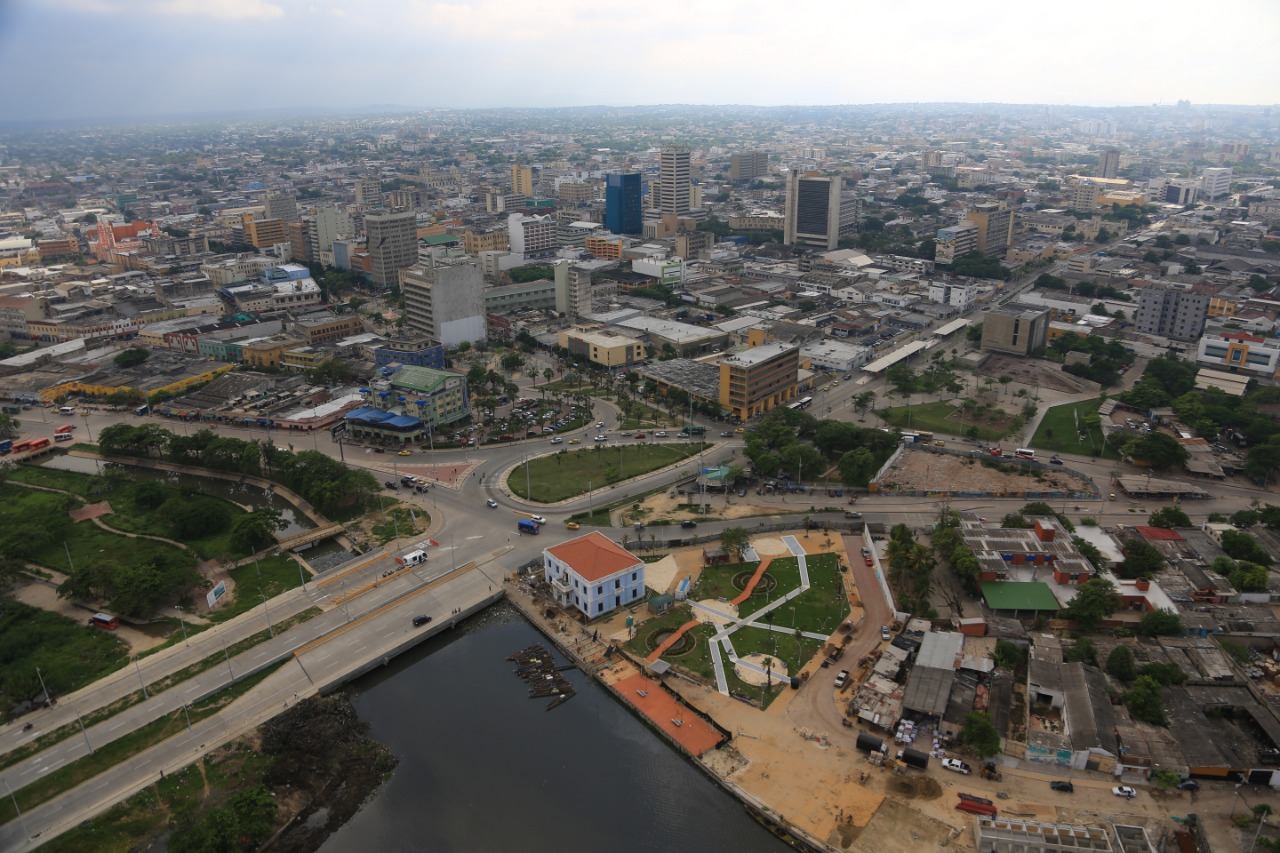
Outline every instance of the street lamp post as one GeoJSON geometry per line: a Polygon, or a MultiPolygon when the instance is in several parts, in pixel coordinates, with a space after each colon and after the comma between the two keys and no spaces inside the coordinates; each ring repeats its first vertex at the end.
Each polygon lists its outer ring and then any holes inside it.
{"type": "Polygon", "coordinates": [[[35,667],[35,668],[39,682],[40,682],[45,701],[46,708],[51,704],[52,698],[49,693],[47,687],[44,682],[38,666],[35,667]]]}
{"type": "Polygon", "coordinates": [[[149,694],[147,690],[146,685],[141,672],[139,660],[135,654],[133,659],[140,684],[140,686],[144,695],[144,699],[149,699],[149,694]]]}
{"type": "Polygon", "coordinates": [[[92,745],[87,735],[87,732],[77,708],[73,704],[73,711],[76,716],[78,724],[90,754],[94,752],[92,745]]]}
{"type": "MultiPolygon", "coordinates": [[[[184,645],[189,648],[189,639],[185,629],[185,625],[184,620],[180,617],[177,618],[184,638],[184,645]]],[[[185,612],[179,607],[175,607],[174,610],[180,613],[185,612]]]]}
{"type": "Polygon", "coordinates": [[[21,823],[23,834],[30,838],[30,834],[25,822],[25,818],[22,813],[11,787],[6,778],[5,783],[6,789],[13,802],[15,809],[21,823]]]}
{"type": "Polygon", "coordinates": [[[220,643],[224,652],[224,659],[228,667],[230,677],[234,680],[234,672],[230,662],[228,651],[225,643],[225,639],[219,636],[220,643]]]}
{"type": "Polygon", "coordinates": [[[274,632],[269,613],[269,606],[264,593],[260,589],[260,596],[262,599],[264,606],[264,615],[268,625],[270,638],[274,638],[274,632]]]}

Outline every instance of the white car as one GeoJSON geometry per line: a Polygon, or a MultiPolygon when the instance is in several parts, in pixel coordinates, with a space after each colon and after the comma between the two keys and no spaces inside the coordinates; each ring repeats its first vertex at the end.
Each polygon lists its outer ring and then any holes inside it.
{"type": "Polygon", "coordinates": [[[551,445],[563,443],[564,439],[561,437],[555,437],[550,440],[551,445]]]}
{"type": "Polygon", "coordinates": [[[834,686],[838,689],[843,688],[848,681],[850,675],[848,670],[841,670],[836,677],[834,686]]]}
{"type": "Polygon", "coordinates": [[[668,433],[665,431],[654,432],[654,438],[664,438],[668,437],[668,433]]]}
{"type": "Polygon", "coordinates": [[[493,499],[487,499],[487,506],[490,508],[498,508],[498,502],[493,499]]]}
{"type": "Polygon", "coordinates": [[[537,524],[542,525],[547,524],[547,519],[539,515],[530,515],[530,520],[537,524]]]}
{"type": "Polygon", "coordinates": [[[1135,798],[1138,794],[1134,788],[1127,786],[1118,786],[1111,789],[1113,795],[1129,799],[1135,798]]]}
{"type": "Polygon", "coordinates": [[[608,436],[604,435],[597,435],[594,437],[594,441],[599,442],[603,442],[608,440],[608,436]]]}
{"type": "Polygon", "coordinates": [[[595,424],[597,429],[602,429],[605,427],[605,423],[603,421],[599,421],[595,424]]]}
{"type": "Polygon", "coordinates": [[[971,773],[970,767],[964,762],[958,759],[950,758],[942,759],[942,764],[943,768],[966,775],[971,773]]]}

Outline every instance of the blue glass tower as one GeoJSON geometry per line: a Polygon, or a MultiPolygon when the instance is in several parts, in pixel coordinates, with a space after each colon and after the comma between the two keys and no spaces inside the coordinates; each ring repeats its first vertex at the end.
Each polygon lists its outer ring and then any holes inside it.
{"type": "Polygon", "coordinates": [[[640,173],[607,175],[606,196],[605,227],[614,234],[638,235],[643,232],[642,215],[642,190],[640,173]]]}

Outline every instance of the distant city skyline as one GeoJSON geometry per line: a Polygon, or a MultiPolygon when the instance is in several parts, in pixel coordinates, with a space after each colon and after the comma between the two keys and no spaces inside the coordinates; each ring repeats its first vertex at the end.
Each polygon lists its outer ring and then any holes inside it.
{"type": "Polygon", "coordinates": [[[780,6],[755,0],[708,0],[677,6],[624,4],[615,0],[474,0],[468,3],[371,0],[359,4],[321,0],[0,0],[0,74],[10,81],[3,122],[281,110],[361,111],[385,104],[414,108],[569,107],[587,105],[698,104],[807,105],[938,102],[1119,106],[1177,102],[1254,105],[1280,103],[1280,5],[1272,0],[1225,0],[1210,7],[1181,0],[1161,4],[1084,0],[1053,8],[999,0],[975,0],[963,6],[932,0],[867,5],[804,0],[780,6]],[[1206,41],[1199,36],[1209,25],[1222,36],[1239,27],[1240,39],[1206,41]]]}

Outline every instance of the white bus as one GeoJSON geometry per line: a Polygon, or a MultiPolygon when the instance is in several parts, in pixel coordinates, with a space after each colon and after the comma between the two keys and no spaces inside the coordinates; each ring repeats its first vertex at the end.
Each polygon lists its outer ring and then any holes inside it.
{"type": "Polygon", "coordinates": [[[424,562],[429,558],[423,550],[419,549],[396,558],[396,562],[404,567],[411,567],[424,562]]]}
{"type": "Polygon", "coordinates": [[[1034,449],[1023,448],[1019,448],[1014,451],[1014,456],[1026,459],[1034,459],[1036,455],[1034,449]]]}
{"type": "Polygon", "coordinates": [[[803,410],[808,408],[812,403],[813,398],[810,396],[806,396],[788,405],[788,408],[794,410],[803,410]]]}

